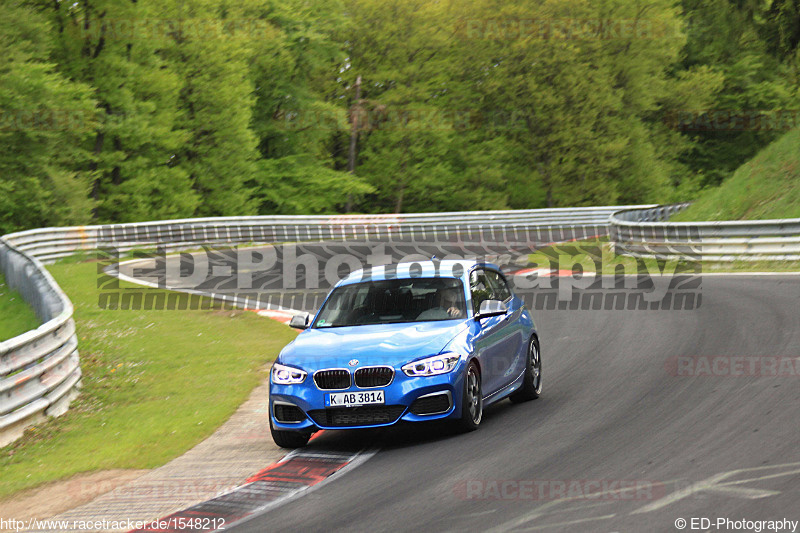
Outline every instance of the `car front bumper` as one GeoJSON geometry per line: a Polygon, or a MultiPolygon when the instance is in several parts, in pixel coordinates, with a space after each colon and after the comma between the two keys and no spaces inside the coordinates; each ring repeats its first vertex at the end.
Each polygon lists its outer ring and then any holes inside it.
{"type": "MultiPolygon", "coordinates": [[[[449,373],[433,376],[409,377],[396,367],[393,381],[385,387],[365,389],[352,385],[348,389],[332,391],[318,389],[310,374],[302,384],[290,385],[281,385],[270,382],[270,396],[269,401],[270,415],[274,428],[279,430],[314,431],[321,429],[359,429],[389,426],[401,422],[419,422],[459,417],[461,412],[460,404],[463,388],[463,369],[465,364],[462,359],[449,373]],[[359,392],[364,391],[384,390],[384,405],[366,405],[362,407],[326,407],[326,396],[334,392],[359,392]],[[430,397],[439,394],[449,395],[449,407],[443,411],[443,398],[437,398],[432,405],[440,406],[427,410],[433,414],[415,414],[412,410],[415,401],[423,397],[430,397]],[[276,419],[275,404],[295,406],[303,411],[303,419],[297,422],[283,422],[276,419]]],[[[413,410],[418,412],[422,404],[418,402],[413,410]]]]}

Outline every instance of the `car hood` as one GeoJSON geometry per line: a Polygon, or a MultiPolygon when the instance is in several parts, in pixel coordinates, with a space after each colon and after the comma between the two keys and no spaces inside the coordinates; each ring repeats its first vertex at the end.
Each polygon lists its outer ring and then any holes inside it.
{"type": "Polygon", "coordinates": [[[458,334],[467,329],[466,321],[448,321],[443,321],[352,326],[352,327],[318,328],[305,330],[281,352],[279,359],[283,364],[295,365],[308,370],[327,368],[355,366],[382,365],[399,366],[417,358],[440,353],[458,334]],[[349,364],[353,359],[359,361],[356,365],[349,364]]]}

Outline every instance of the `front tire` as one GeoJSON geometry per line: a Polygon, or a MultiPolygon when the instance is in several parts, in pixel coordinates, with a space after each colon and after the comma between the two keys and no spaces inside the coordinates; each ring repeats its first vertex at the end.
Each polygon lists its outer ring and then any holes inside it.
{"type": "Polygon", "coordinates": [[[270,415],[270,429],[273,440],[279,447],[291,449],[305,447],[310,439],[311,433],[296,431],[289,431],[274,429],[272,418],[270,415]]]}
{"type": "Polygon", "coordinates": [[[538,339],[532,337],[530,341],[527,356],[525,372],[522,387],[517,391],[509,396],[510,400],[514,403],[519,403],[536,399],[541,395],[542,387],[541,362],[541,356],[538,339]]]}
{"type": "Polygon", "coordinates": [[[462,413],[460,421],[460,426],[463,431],[473,431],[477,429],[482,419],[483,407],[481,376],[476,363],[473,360],[468,366],[464,381],[464,388],[462,396],[462,413]]]}

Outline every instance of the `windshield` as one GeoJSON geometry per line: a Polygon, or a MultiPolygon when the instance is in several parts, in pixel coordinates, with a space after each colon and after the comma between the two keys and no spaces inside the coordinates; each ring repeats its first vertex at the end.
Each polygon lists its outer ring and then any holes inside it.
{"type": "Polygon", "coordinates": [[[389,323],[432,321],[462,319],[466,317],[466,309],[463,286],[460,280],[451,278],[413,278],[373,281],[345,285],[334,289],[322,308],[313,326],[319,328],[389,323]]]}

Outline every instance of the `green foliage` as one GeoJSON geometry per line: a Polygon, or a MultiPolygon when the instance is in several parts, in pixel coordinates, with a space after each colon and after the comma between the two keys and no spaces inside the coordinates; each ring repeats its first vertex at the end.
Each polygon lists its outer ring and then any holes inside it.
{"type": "Polygon", "coordinates": [[[152,5],[109,0],[85,4],[48,3],[42,9],[60,26],[58,58],[68,74],[92,86],[101,118],[87,146],[92,152],[92,160],[88,166],[93,176],[91,196],[97,204],[94,214],[95,221],[143,220],[191,215],[199,203],[186,170],[171,164],[175,152],[185,144],[190,132],[182,128],[178,120],[181,112],[178,103],[182,80],[165,58],[161,48],[169,40],[147,22],[164,14],[152,5]]]}
{"type": "Polygon", "coordinates": [[[0,29],[0,231],[48,225],[116,222],[196,216],[295,213],[394,212],[516,208],[689,200],[701,189],[722,183],[737,167],[780,134],[783,129],[706,127],[719,110],[755,116],[761,111],[796,109],[798,101],[798,14],[796,1],[654,0],[643,6],[623,0],[519,0],[511,4],[494,0],[198,0],[97,0],[71,3],[46,0],[8,0],[0,9],[5,24],[0,29]],[[69,111],[55,128],[31,125],[64,112],[69,111]],[[349,150],[354,121],[358,123],[354,153],[349,150]]]}
{"type": "Polygon", "coordinates": [[[259,213],[298,214],[320,214],[336,212],[336,208],[344,205],[349,195],[360,195],[371,192],[372,188],[359,179],[323,166],[320,162],[306,155],[264,159],[259,161],[258,183],[257,196],[262,203],[259,207],[259,213]]]}
{"type": "Polygon", "coordinates": [[[681,66],[685,68],[704,66],[722,76],[722,85],[712,106],[696,107],[686,105],[681,109],[699,114],[701,126],[685,132],[694,146],[680,158],[693,171],[702,175],[699,185],[706,186],[718,185],[737,168],[785,131],[758,127],[758,113],[773,110],[796,110],[798,102],[798,83],[796,66],[784,60],[791,54],[787,44],[778,45],[780,30],[789,14],[782,6],[783,0],[768,2],[734,2],[730,0],[683,0],[684,17],[688,24],[688,40],[683,50],[681,66]],[[704,127],[702,111],[711,111],[706,116],[713,123],[713,113],[728,111],[746,118],[753,117],[748,126],[734,127],[704,127]]]}
{"type": "Polygon", "coordinates": [[[539,198],[538,206],[588,205],[659,200],[669,195],[672,186],[686,171],[676,160],[687,147],[681,136],[666,127],[662,117],[683,103],[673,97],[691,87],[693,98],[700,106],[712,100],[718,81],[706,71],[686,71],[677,75],[670,73],[670,66],[676,62],[683,38],[679,30],[680,22],[671,2],[652,2],[645,11],[627,2],[612,0],[601,2],[525,2],[511,6],[489,1],[460,6],[468,11],[462,61],[455,62],[461,70],[458,76],[467,86],[462,102],[480,101],[482,115],[517,117],[496,134],[506,139],[511,157],[506,173],[513,184],[509,196],[512,207],[530,207],[529,201],[539,198]],[[490,21],[533,21],[532,31],[522,31],[522,25],[503,32],[490,31],[490,21]],[[607,29],[588,26],[586,21],[611,21],[607,29]]]}
{"type": "Polygon", "coordinates": [[[764,22],[761,26],[761,32],[767,44],[769,51],[784,60],[789,59],[797,66],[798,56],[797,52],[800,45],[800,4],[795,0],[772,0],[764,18],[764,22]]]}
{"type": "Polygon", "coordinates": [[[256,17],[267,22],[271,30],[266,38],[253,42],[250,74],[255,88],[252,127],[257,137],[260,158],[253,184],[258,214],[276,214],[332,213],[343,210],[349,195],[361,195],[373,190],[362,178],[343,171],[345,165],[337,165],[334,150],[347,128],[346,110],[338,103],[331,101],[325,89],[346,55],[336,36],[345,33],[349,23],[339,2],[310,2],[302,0],[277,1],[265,0],[241,4],[241,13],[244,18],[256,17]]]}
{"type": "Polygon", "coordinates": [[[672,219],[678,221],[800,218],[800,136],[800,127],[786,134],[758,153],[756,157],[741,166],[730,179],[717,188],[711,188],[703,192],[697,200],[685,211],[672,219]]]}
{"type": "Polygon", "coordinates": [[[91,93],[89,86],[71,81],[61,74],[49,57],[53,47],[53,29],[44,18],[29,8],[7,3],[2,8],[3,23],[0,27],[0,233],[49,224],[73,224],[87,222],[92,204],[88,198],[89,174],[82,169],[90,156],[84,146],[95,121],[91,93]]]}

